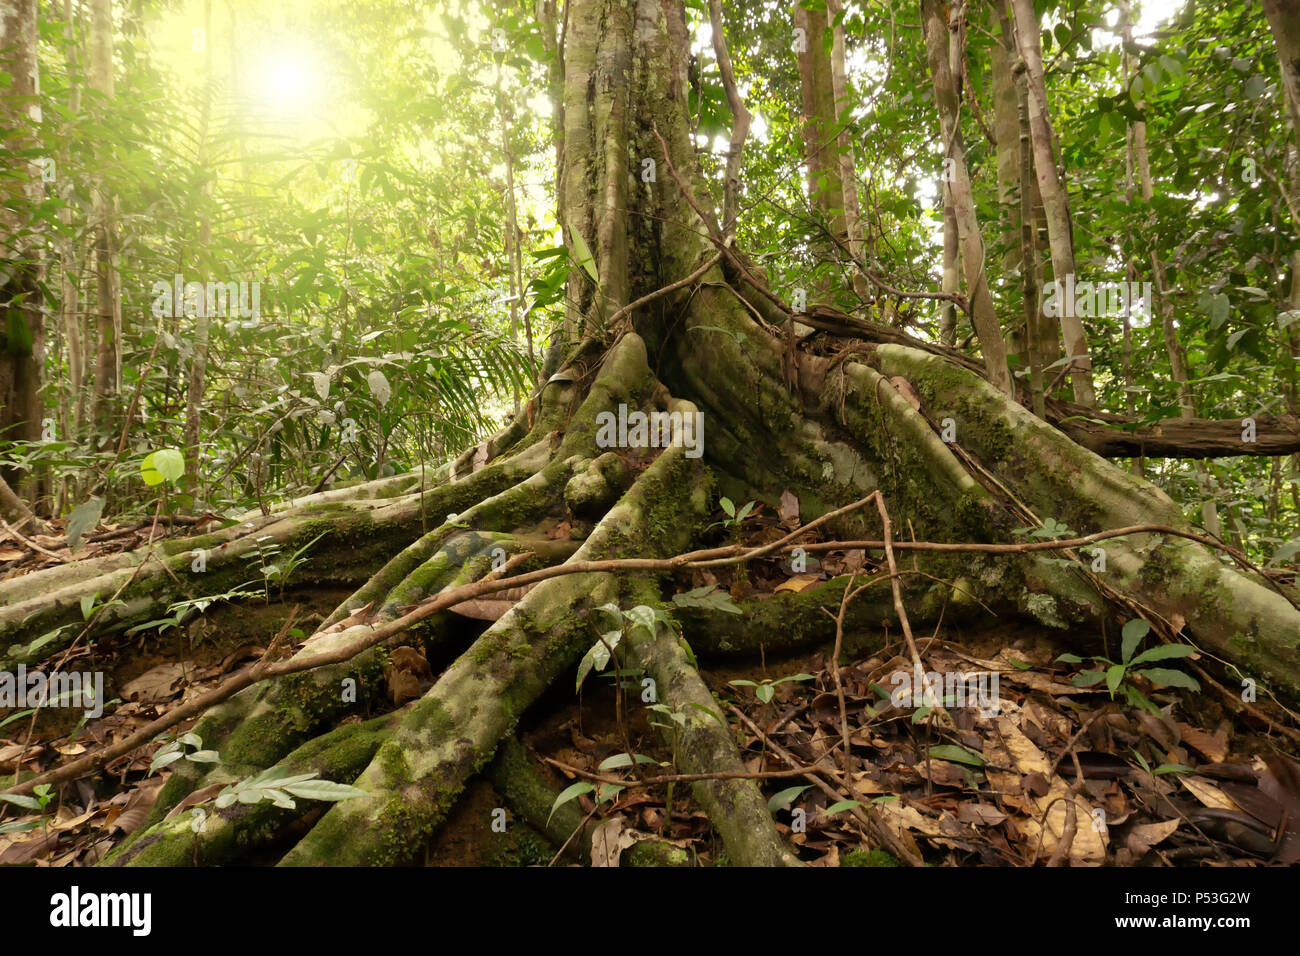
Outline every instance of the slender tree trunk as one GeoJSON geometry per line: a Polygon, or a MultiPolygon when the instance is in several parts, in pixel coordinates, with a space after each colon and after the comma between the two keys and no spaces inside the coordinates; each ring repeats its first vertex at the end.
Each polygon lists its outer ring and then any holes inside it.
{"type": "Polygon", "coordinates": [[[725,37],[723,13],[720,0],[709,0],[709,10],[713,47],[733,120],[732,133],[730,138],[725,175],[722,227],[724,237],[733,238],[739,209],[740,181],[744,145],[750,128],[752,117],[739,93],[725,37]]]}
{"type": "Polygon", "coordinates": [[[1007,394],[1014,397],[1014,388],[1007,365],[1004,340],[988,286],[983,247],[960,127],[959,106],[956,88],[950,69],[948,35],[948,25],[937,0],[922,0],[923,24],[946,158],[944,175],[945,187],[952,200],[972,318],[992,384],[1007,394]]]}
{"type": "MultiPolygon", "coordinates": [[[[1054,279],[1061,284],[1076,272],[1068,197],[1057,169],[1042,57],[1038,22],[1032,0],[1011,0],[1018,48],[1026,74],[1028,88],[1030,125],[1037,180],[1046,211],[1054,279]]],[[[1086,330],[1072,308],[1063,308],[1059,317],[1066,350],[1072,361],[1070,374],[1076,402],[1090,408],[1097,407],[1086,330]]]]}
{"type": "MultiPolygon", "coordinates": [[[[92,186],[92,203],[94,220],[98,333],[95,381],[95,419],[102,432],[107,430],[111,441],[113,401],[120,387],[122,318],[115,217],[112,198],[105,193],[100,180],[92,186]]],[[[92,0],[90,86],[110,101],[114,95],[114,31],[111,0],[92,0]]]]}
{"type": "MultiPolygon", "coordinates": [[[[192,352],[187,385],[185,430],[185,462],[190,490],[197,497],[202,497],[201,480],[202,403],[206,373],[211,323],[210,311],[216,303],[205,299],[197,312],[192,352]]],[[[206,169],[209,163],[209,136],[213,89],[213,69],[212,0],[203,0],[204,88],[200,110],[197,165],[201,169],[206,169]]],[[[198,247],[201,260],[210,262],[211,224],[209,204],[211,185],[206,176],[196,198],[200,208],[198,247]]]]}
{"type": "Polygon", "coordinates": [[[830,60],[826,53],[823,38],[826,26],[822,18],[812,15],[797,3],[793,6],[796,31],[796,48],[799,63],[803,126],[802,130],[809,191],[814,209],[821,214],[833,235],[843,242],[846,236],[843,191],[839,164],[835,156],[836,128],[835,102],[830,60]]]}
{"type": "Polygon", "coordinates": [[[990,62],[994,94],[994,121],[1000,204],[1003,218],[1003,270],[1008,276],[1020,275],[1025,357],[1032,408],[1039,417],[1045,417],[1043,370],[1042,318],[1039,309],[1039,269],[1033,228],[1032,193],[1032,156],[1021,136],[1021,89],[1024,77],[1017,77],[1012,68],[1016,55],[1007,17],[999,4],[995,14],[1003,28],[1003,34],[991,47],[990,62]]]}
{"type": "MultiPolygon", "coordinates": [[[[940,290],[951,295],[960,292],[960,266],[958,232],[956,217],[951,197],[951,191],[945,187],[941,189],[944,226],[944,256],[940,290]]],[[[942,343],[948,346],[955,346],[958,308],[952,300],[945,300],[940,308],[940,334],[942,343]]]]}
{"type": "Polygon", "coordinates": [[[840,16],[843,8],[840,0],[827,0],[828,29],[832,31],[832,45],[830,57],[832,87],[837,134],[838,156],[847,248],[855,264],[851,281],[859,299],[865,301],[871,296],[871,287],[862,269],[872,267],[868,261],[857,182],[856,159],[847,116],[851,107],[848,87],[846,60],[845,33],[840,16]]]}
{"type": "MultiPolygon", "coordinates": [[[[42,167],[36,160],[16,161],[9,176],[0,181],[0,256],[10,262],[10,273],[0,288],[0,443],[41,439],[43,411],[39,392],[43,365],[44,339],[42,290],[43,256],[39,229],[34,229],[31,213],[43,197],[42,167]]],[[[7,148],[13,152],[34,150],[38,146],[33,129],[40,120],[40,106],[34,99],[39,88],[38,71],[37,6],[34,0],[11,0],[0,12],[0,65],[12,78],[8,88],[0,93],[0,124],[7,148]]],[[[0,468],[0,476],[35,504],[38,488],[34,476],[0,468]]]]}
{"type": "MultiPolygon", "coordinates": [[[[60,240],[59,249],[61,285],[60,316],[68,354],[68,375],[69,415],[65,423],[67,439],[77,440],[84,417],[85,355],[80,308],[78,278],[82,264],[77,254],[75,241],[70,235],[60,240]]],[[[76,27],[77,9],[72,0],[63,0],[63,14],[65,22],[65,60],[69,83],[68,106],[70,114],[75,117],[81,113],[81,88],[77,75],[78,69],[76,27]]],[[[61,194],[71,195],[71,184],[66,178],[69,155],[66,145],[61,151],[59,162],[59,187],[61,194]]],[[[61,220],[69,231],[72,223],[72,210],[70,206],[60,211],[61,220]]]]}

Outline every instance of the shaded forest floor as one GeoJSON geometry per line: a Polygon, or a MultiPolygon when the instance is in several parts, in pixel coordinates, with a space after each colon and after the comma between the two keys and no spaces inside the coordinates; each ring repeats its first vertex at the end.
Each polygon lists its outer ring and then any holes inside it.
{"type": "MultiPolygon", "coordinates": [[[[1056,660],[1061,651],[1087,643],[1087,637],[992,618],[984,625],[940,626],[917,637],[927,668],[936,673],[997,673],[998,713],[983,715],[977,707],[897,707],[888,700],[898,674],[912,673],[901,635],[884,627],[846,633],[841,677],[845,722],[827,647],[810,654],[702,661],[704,676],[740,746],[749,773],[774,775],[763,781],[780,830],[806,862],[821,866],[896,865],[883,851],[870,852],[854,806],[874,805],[897,834],[933,865],[1022,865],[1047,862],[1040,840],[1044,817],[1066,811],[1066,838],[1051,861],[1149,866],[1300,863],[1300,764],[1277,753],[1292,748],[1246,723],[1215,694],[1142,688],[1161,711],[1153,714],[1109,694],[1104,685],[1073,686],[1079,666],[1056,660]],[[818,766],[821,783],[773,773],[818,766]],[[1095,810],[1091,819],[1076,818],[1074,794],[1095,810]]],[[[626,681],[620,708],[613,673],[592,673],[577,696],[565,681],[541,699],[517,730],[536,772],[556,793],[581,780],[620,777],[626,787],[597,806],[589,793],[577,797],[587,839],[571,841],[566,855],[514,812],[486,777],[477,778],[421,856],[426,865],[617,864],[622,850],[647,834],[674,843],[701,865],[727,861],[687,783],[640,785],[639,776],[673,773],[672,755],[652,722],[667,719],[660,710],[636,705],[641,687],[626,681]],[[637,770],[601,766],[629,748],[650,759],[637,770]]],[[[0,710],[0,773],[11,781],[117,740],[263,657],[276,634],[308,635],[350,592],[290,590],[286,597],[211,606],[202,616],[163,631],[148,629],[77,651],[63,669],[104,672],[107,705],[101,717],[83,721],[80,709],[0,710]]],[[[149,772],[160,742],[118,759],[97,774],[68,785],[39,813],[0,803],[0,865],[74,866],[93,864],[144,821],[169,771],[149,772]]],[[[867,576],[875,570],[861,552],[827,555],[802,576],[757,566],[739,578],[696,573],[690,585],[717,584],[739,598],[762,599],[776,590],[800,590],[847,570],[867,576]]],[[[61,537],[0,538],[0,581],[69,558],[61,537]]],[[[414,661],[423,650],[393,654],[388,676],[391,705],[408,707],[449,660],[414,661]]],[[[92,534],[76,557],[139,547],[152,531],[146,524],[92,534]]],[[[464,608],[462,647],[504,611],[501,601],[464,608]]],[[[774,522],[760,520],[749,537],[760,544],[774,522]]],[[[1261,701],[1274,717],[1296,726],[1290,716],[1261,701]]]]}

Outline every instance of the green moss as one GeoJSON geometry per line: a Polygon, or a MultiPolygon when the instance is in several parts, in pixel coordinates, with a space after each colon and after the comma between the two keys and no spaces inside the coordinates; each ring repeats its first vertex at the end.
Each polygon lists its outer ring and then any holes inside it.
{"type": "Polygon", "coordinates": [[[844,867],[900,867],[899,861],[887,852],[879,848],[868,850],[859,848],[851,851],[842,857],[840,865],[844,867]]]}

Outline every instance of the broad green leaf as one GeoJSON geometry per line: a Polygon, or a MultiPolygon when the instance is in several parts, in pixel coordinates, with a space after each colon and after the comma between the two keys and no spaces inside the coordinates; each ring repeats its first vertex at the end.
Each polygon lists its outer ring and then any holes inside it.
{"type": "Polygon", "coordinates": [[[624,752],[615,754],[607,758],[599,764],[597,769],[603,771],[630,767],[633,763],[633,756],[637,764],[655,763],[652,758],[642,754],[630,755],[624,752]]]}
{"type": "Polygon", "coordinates": [[[933,758],[979,767],[985,766],[985,759],[980,755],[960,746],[946,744],[929,747],[929,755],[933,758]]]}
{"type": "Polygon", "coordinates": [[[1125,665],[1121,664],[1115,664],[1106,670],[1105,678],[1107,687],[1112,696],[1123,680],[1126,669],[1125,665]]]}
{"type": "Polygon", "coordinates": [[[144,459],[141,466],[141,477],[150,487],[159,485],[166,481],[177,481],[184,473],[185,464],[183,454],[175,449],[168,448],[153,452],[144,459]]]}
{"type": "Polygon", "coordinates": [[[1180,671],[1166,668],[1145,668],[1137,672],[1158,684],[1170,687],[1180,687],[1196,691],[1200,690],[1201,686],[1196,679],[1180,671]]]}
{"type": "Polygon", "coordinates": [[[1150,623],[1140,618],[1136,618],[1125,623],[1122,630],[1122,651],[1121,662],[1128,662],[1131,658],[1138,645],[1150,630],[1150,623]]]}
{"type": "Polygon", "coordinates": [[[573,784],[565,789],[556,797],[547,820],[548,826],[554,813],[558,808],[582,795],[591,793],[595,790],[595,786],[589,782],[584,781],[573,784]]]}
{"type": "Polygon", "coordinates": [[[16,794],[0,794],[0,800],[27,809],[38,811],[42,810],[40,802],[36,798],[24,795],[16,794]]]}
{"type": "Polygon", "coordinates": [[[322,779],[313,779],[291,784],[281,784],[281,788],[291,794],[300,798],[333,802],[370,796],[369,792],[357,787],[322,779]]]}
{"type": "Polygon", "coordinates": [[[1188,657],[1197,653],[1196,649],[1188,645],[1178,644],[1170,644],[1151,648],[1143,652],[1130,662],[1130,666],[1151,662],[1188,657]]]}
{"type": "Polygon", "coordinates": [[[827,817],[832,816],[850,809],[862,806],[859,801],[846,799],[837,802],[829,806],[823,811],[822,816],[827,817]]]}
{"type": "Polygon", "coordinates": [[[811,785],[802,785],[788,788],[779,792],[769,799],[768,804],[768,808],[769,812],[775,812],[787,807],[800,795],[811,787],[811,785]]]}
{"type": "Polygon", "coordinates": [[[582,235],[581,231],[570,225],[570,235],[574,250],[574,258],[585,270],[595,282],[599,284],[599,277],[594,258],[582,235]]]}

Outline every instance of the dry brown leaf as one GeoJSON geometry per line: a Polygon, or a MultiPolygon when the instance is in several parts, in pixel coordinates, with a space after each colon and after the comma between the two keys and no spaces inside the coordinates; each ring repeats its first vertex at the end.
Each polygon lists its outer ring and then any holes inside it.
{"type": "Polygon", "coordinates": [[[1106,848],[1104,837],[1091,826],[1091,807],[1082,794],[1072,794],[1067,783],[1051,771],[1051,763],[1006,713],[997,718],[998,738],[985,741],[986,775],[994,789],[1014,794],[1018,789],[1030,799],[1034,813],[1020,825],[1035,845],[1041,840],[1039,858],[1046,859],[1054,851],[1064,832],[1067,814],[1066,801],[1074,801],[1077,828],[1068,854],[1072,865],[1097,866],[1105,862],[1106,848]],[[1043,785],[1031,788],[1030,777],[1040,778],[1043,785]],[[996,770],[1000,766],[1013,766],[1016,772],[996,770]]]}
{"type": "Polygon", "coordinates": [[[778,593],[784,591],[791,591],[796,593],[800,593],[817,583],[821,580],[820,575],[816,574],[802,574],[790,578],[780,584],[774,588],[774,593],[778,593]]]}
{"type": "Polygon", "coordinates": [[[1151,848],[1171,836],[1178,828],[1180,822],[1177,818],[1150,824],[1136,825],[1130,829],[1126,842],[1126,846],[1136,859],[1145,855],[1151,848]]]}
{"type": "Polygon", "coordinates": [[[25,556],[26,552],[16,548],[6,547],[0,549],[0,561],[7,561],[16,560],[25,556]]]}
{"type": "Polygon", "coordinates": [[[1178,779],[1204,806],[1214,809],[1223,809],[1241,812],[1241,808],[1218,787],[1207,781],[1189,774],[1179,774],[1178,779]]]}
{"type": "Polygon", "coordinates": [[[164,782],[164,777],[153,777],[143,782],[130,793],[122,810],[109,825],[109,830],[120,830],[126,834],[133,833],[143,825],[164,782]]]}
{"type": "Polygon", "coordinates": [[[120,693],[124,699],[146,702],[154,702],[166,700],[180,693],[183,689],[182,685],[188,675],[192,674],[195,669],[194,663],[190,661],[182,661],[157,665],[123,686],[120,693]]]}
{"type": "Polygon", "coordinates": [[[978,826],[996,826],[1007,819],[1007,815],[993,806],[965,801],[958,806],[958,818],[960,822],[978,826]]]}
{"type": "Polygon", "coordinates": [[[86,752],[86,748],[83,744],[74,742],[63,744],[58,744],[54,745],[54,749],[60,754],[66,756],[77,756],[86,752]]]}
{"type": "Polygon", "coordinates": [[[223,783],[215,783],[193,792],[169,811],[164,819],[168,819],[180,815],[190,809],[214,797],[228,785],[223,783]]]}
{"type": "Polygon", "coordinates": [[[1227,755],[1227,744],[1226,735],[1222,729],[1212,734],[1180,721],[1177,725],[1183,742],[1200,753],[1212,763],[1222,763],[1227,755]]]}
{"type": "Polygon", "coordinates": [[[591,853],[592,866],[605,867],[617,867],[622,852],[637,842],[642,835],[633,830],[625,830],[623,818],[619,816],[611,816],[598,823],[592,832],[591,853]]]}

